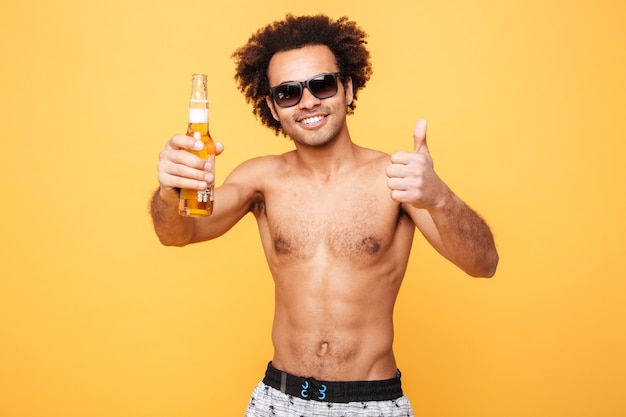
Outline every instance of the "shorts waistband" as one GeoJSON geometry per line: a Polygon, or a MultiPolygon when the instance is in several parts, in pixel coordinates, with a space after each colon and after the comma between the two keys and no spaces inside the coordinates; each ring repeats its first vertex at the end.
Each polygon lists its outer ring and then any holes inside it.
{"type": "Polygon", "coordinates": [[[380,401],[394,400],[403,396],[399,370],[397,376],[391,379],[375,381],[359,381],[341,382],[319,381],[313,378],[298,377],[274,368],[270,362],[266,371],[263,383],[288,395],[302,399],[338,403],[380,401]]]}

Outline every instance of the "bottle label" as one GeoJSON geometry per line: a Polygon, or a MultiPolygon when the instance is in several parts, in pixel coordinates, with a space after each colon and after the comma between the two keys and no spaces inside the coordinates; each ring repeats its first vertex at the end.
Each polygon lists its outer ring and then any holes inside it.
{"type": "Polygon", "coordinates": [[[208,123],[209,121],[209,110],[207,109],[189,108],[189,115],[188,119],[189,123],[208,123]]]}
{"type": "MultiPolygon", "coordinates": [[[[214,187],[215,185],[213,181],[212,183],[208,184],[206,190],[201,190],[197,192],[197,199],[198,203],[205,203],[214,201],[214,187]]],[[[215,155],[209,154],[207,159],[208,159],[214,167],[215,161],[215,155]]]]}
{"type": "Polygon", "coordinates": [[[208,186],[206,190],[197,192],[197,202],[200,203],[206,203],[210,201],[212,202],[213,200],[213,186],[211,185],[209,186],[208,186]]]}

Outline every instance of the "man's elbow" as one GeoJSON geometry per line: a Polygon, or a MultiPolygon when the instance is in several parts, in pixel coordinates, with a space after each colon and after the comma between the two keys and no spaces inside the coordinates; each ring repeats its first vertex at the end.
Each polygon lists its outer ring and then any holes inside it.
{"type": "Polygon", "coordinates": [[[471,271],[468,271],[469,275],[476,278],[491,278],[495,275],[499,261],[499,257],[498,253],[494,251],[494,252],[481,262],[476,268],[471,271]]]}
{"type": "Polygon", "coordinates": [[[175,237],[167,235],[161,235],[157,233],[157,236],[160,242],[163,246],[172,247],[182,247],[186,246],[191,243],[189,239],[182,239],[179,237],[175,237]]]}

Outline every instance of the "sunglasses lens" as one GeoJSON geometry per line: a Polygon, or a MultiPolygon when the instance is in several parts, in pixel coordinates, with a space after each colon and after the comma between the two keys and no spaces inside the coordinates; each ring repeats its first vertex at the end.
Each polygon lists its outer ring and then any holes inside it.
{"type": "Polygon", "coordinates": [[[298,103],[301,97],[302,93],[302,86],[298,83],[286,83],[275,87],[274,92],[274,97],[278,105],[282,107],[289,107],[294,105],[298,103]]]}
{"type": "Polygon", "coordinates": [[[312,94],[319,99],[323,99],[331,97],[336,94],[338,89],[336,76],[333,74],[325,74],[321,76],[310,80],[308,86],[312,94]]]}

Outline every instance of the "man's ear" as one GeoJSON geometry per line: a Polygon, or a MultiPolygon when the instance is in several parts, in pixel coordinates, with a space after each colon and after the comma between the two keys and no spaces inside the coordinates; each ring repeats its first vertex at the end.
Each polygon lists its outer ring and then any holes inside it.
{"type": "Polygon", "coordinates": [[[352,78],[348,77],[344,83],[343,83],[345,91],[346,102],[348,106],[352,104],[354,93],[353,89],[352,78]]]}
{"type": "Polygon", "coordinates": [[[273,118],[277,121],[279,121],[278,115],[274,106],[275,104],[273,100],[270,96],[265,96],[266,102],[272,114],[273,118]]]}

